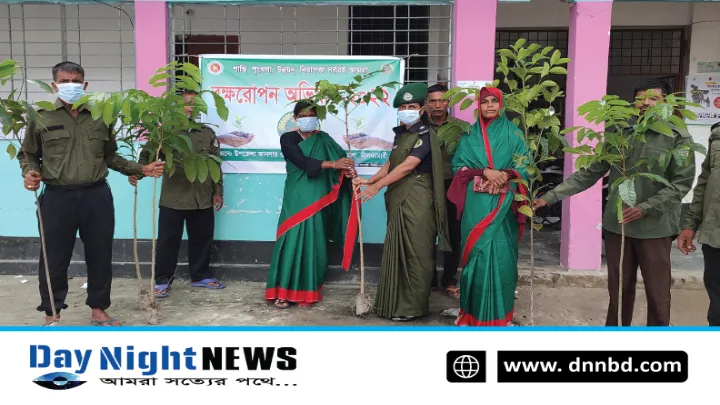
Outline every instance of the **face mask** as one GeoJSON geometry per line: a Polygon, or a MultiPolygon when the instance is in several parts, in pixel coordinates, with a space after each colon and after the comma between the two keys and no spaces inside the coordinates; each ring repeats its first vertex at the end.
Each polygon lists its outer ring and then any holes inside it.
{"type": "Polygon", "coordinates": [[[62,83],[60,84],[56,84],[58,88],[58,97],[63,101],[69,104],[73,104],[85,95],[84,86],[83,84],[75,83],[62,83]]]}
{"type": "Polygon", "coordinates": [[[412,124],[418,121],[420,117],[420,110],[399,110],[398,113],[398,117],[401,123],[408,125],[412,124]]]}
{"type": "Polygon", "coordinates": [[[303,117],[297,119],[297,122],[301,131],[304,132],[311,132],[317,129],[318,125],[318,117],[303,117]]]}

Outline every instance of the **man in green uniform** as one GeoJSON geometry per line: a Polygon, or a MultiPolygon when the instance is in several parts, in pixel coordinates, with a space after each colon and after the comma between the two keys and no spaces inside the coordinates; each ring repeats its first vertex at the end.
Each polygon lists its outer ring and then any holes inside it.
{"type": "MultiPolygon", "coordinates": [[[[680,210],[682,199],[689,191],[692,186],[695,174],[694,154],[690,153],[688,164],[680,167],[673,158],[666,170],[656,164],[651,169],[643,168],[647,172],[665,178],[671,186],[639,176],[635,181],[637,206],[624,209],[622,213],[626,236],[624,262],[622,273],[623,281],[622,326],[631,325],[634,306],[638,265],[642,274],[648,303],[647,326],[668,326],[670,319],[670,297],[671,275],[670,253],[673,237],[679,234],[680,210]]],[[[614,204],[608,204],[605,210],[603,221],[608,272],[608,286],[610,299],[605,326],[618,326],[618,307],[619,265],[621,241],[621,227],[614,204]]],[[[534,203],[535,208],[551,205],[561,200],[588,189],[596,183],[610,170],[609,184],[613,183],[621,175],[604,161],[572,174],[568,179],[534,203]]],[[[635,167],[639,160],[655,157],[668,150],[694,143],[688,133],[673,130],[674,136],[670,137],[656,132],[646,133],[646,141],[634,147],[626,163],[627,167],[635,167]]],[[[655,104],[672,91],[664,81],[652,80],[635,87],[635,95],[641,110],[655,104]],[[659,96],[645,97],[650,91],[659,96]]]]}
{"type": "Polygon", "coordinates": [[[693,200],[686,215],[683,230],[678,238],[678,247],[685,255],[696,250],[693,240],[699,227],[698,242],[702,244],[702,249],[705,265],[703,279],[710,302],[707,317],[708,325],[713,326],[720,326],[720,167],[720,122],[711,127],[711,136],[709,142],[708,153],[702,165],[702,170],[697,183],[693,191],[693,200]]]}
{"type": "MultiPolygon", "coordinates": [[[[72,110],[72,105],[82,97],[88,84],[84,78],[84,69],[75,63],[62,62],[52,68],[53,88],[59,97],[52,110],[40,110],[37,120],[28,122],[21,151],[18,155],[26,189],[33,191],[38,190],[41,181],[46,185],[39,198],[51,285],[57,313],[67,308],[65,301],[68,291],[67,272],[72,256],[78,230],[84,245],[88,282],[86,303],[92,310],[91,323],[97,326],[119,326],[118,322],[104,311],[110,306],[112,274],[112,248],[115,220],[112,193],[106,181],[110,168],[125,175],[162,176],[163,162],[144,165],[128,161],[117,154],[117,145],[113,131],[100,119],[95,121],[84,105],[72,110]]],[[[46,313],[46,325],[55,324],[59,319],[54,320],[44,265],[41,257],[39,273],[41,303],[37,310],[46,313]]]]}
{"type": "MultiPolygon", "coordinates": [[[[163,177],[161,192],[156,259],[155,295],[160,298],[168,296],[177,266],[179,250],[183,234],[183,229],[187,225],[189,267],[191,279],[191,286],[213,289],[222,289],[225,285],[210,276],[209,264],[214,236],[214,210],[220,210],[223,205],[223,187],[222,178],[215,184],[209,175],[205,182],[190,182],[184,174],[182,163],[178,163],[174,174],[170,176],[166,173],[163,177]]],[[[185,133],[191,141],[194,152],[220,156],[220,147],[215,132],[204,124],[199,130],[191,130],[185,133]]],[[[187,90],[182,94],[186,101],[185,112],[189,117],[193,110],[192,103],[197,94],[193,91],[187,90]]],[[[141,164],[145,164],[151,159],[148,150],[142,150],[139,160],[141,164]]],[[[138,177],[130,177],[129,181],[134,187],[137,183],[138,177]]]]}
{"type": "MultiPolygon", "coordinates": [[[[452,251],[444,253],[444,266],[441,283],[447,294],[454,299],[459,299],[460,293],[457,283],[456,275],[460,263],[461,237],[461,229],[460,222],[457,218],[456,206],[447,199],[446,204],[449,238],[452,251]]],[[[443,95],[448,91],[447,87],[441,84],[437,84],[428,88],[427,94],[425,118],[430,128],[431,136],[437,137],[438,131],[442,126],[463,121],[448,115],[449,100],[443,99],[443,95]]],[[[448,151],[446,147],[442,147],[443,170],[446,196],[453,178],[452,165],[452,156],[448,151]]],[[[462,128],[453,126],[453,136],[458,142],[463,133],[462,128]]],[[[437,287],[437,273],[433,277],[432,287],[437,287]]]]}
{"type": "Polygon", "coordinates": [[[430,286],[435,270],[435,240],[439,235],[440,249],[447,252],[450,248],[448,238],[441,149],[437,137],[432,137],[428,128],[421,119],[427,94],[427,85],[420,83],[413,83],[405,86],[398,91],[394,103],[401,125],[393,129],[395,136],[392,152],[387,163],[370,179],[355,179],[354,184],[367,186],[360,196],[364,203],[374,197],[382,188],[387,187],[385,195],[387,215],[387,228],[375,306],[379,316],[389,318],[395,321],[407,321],[428,315],[430,286]]]}

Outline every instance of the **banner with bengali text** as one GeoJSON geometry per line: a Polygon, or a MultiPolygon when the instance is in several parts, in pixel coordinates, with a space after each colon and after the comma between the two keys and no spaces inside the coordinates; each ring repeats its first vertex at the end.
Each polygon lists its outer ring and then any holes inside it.
{"type": "MultiPolygon", "coordinates": [[[[205,95],[205,101],[210,105],[209,112],[202,120],[212,125],[220,142],[224,173],[285,173],[285,162],[280,149],[279,139],[281,134],[298,129],[293,114],[294,102],[314,95],[315,84],[323,79],[340,84],[350,83],[356,76],[376,72],[358,90],[358,99],[385,82],[402,82],[404,67],[402,59],[393,57],[311,56],[202,55],[200,64],[203,77],[203,90],[210,90],[223,97],[229,110],[227,122],[220,119],[209,94],[205,95]]],[[[352,152],[359,174],[373,174],[386,162],[392,148],[394,135],[392,129],[397,123],[397,115],[392,103],[399,86],[385,89],[382,99],[373,96],[369,105],[359,101],[351,106],[352,112],[348,122],[352,152]]],[[[319,124],[319,129],[331,135],[343,149],[349,149],[344,139],[346,125],[337,118],[330,115],[319,124]]]]}

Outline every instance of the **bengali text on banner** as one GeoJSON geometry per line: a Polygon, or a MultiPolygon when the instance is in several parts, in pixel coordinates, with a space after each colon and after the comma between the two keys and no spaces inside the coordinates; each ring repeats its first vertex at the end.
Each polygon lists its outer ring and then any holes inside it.
{"type": "MultiPolygon", "coordinates": [[[[212,125],[219,138],[224,173],[285,173],[285,165],[278,140],[283,133],[296,130],[297,124],[293,117],[294,102],[314,96],[316,83],[321,80],[342,84],[350,83],[354,77],[377,72],[368,78],[358,90],[358,99],[351,107],[352,114],[348,123],[352,151],[359,174],[374,174],[387,160],[393,144],[393,127],[397,125],[397,115],[391,104],[399,86],[385,89],[382,98],[373,95],[369,104],[362,103],[360,98],[382,84],[390,82],[402,82],[404,66],[402,59],[391,57],[345,57],[210,55],[202,55],[200,64],[203,77],[202,89],[213,91],[223,98],[229,110],[228,121],[222,121],[215,110],[210,95],[204,97],[210,108],[203,120],[212,125]]],[[[345,123],[329,115],[326,119],[320,122],[319,129],[328,133],[346,150],[345,123]]]]}

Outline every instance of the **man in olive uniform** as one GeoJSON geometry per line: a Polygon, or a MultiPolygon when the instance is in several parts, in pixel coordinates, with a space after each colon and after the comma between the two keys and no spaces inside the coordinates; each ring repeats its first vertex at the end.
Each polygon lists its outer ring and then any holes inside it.
{"type": "MultiPolygon", "coordinates": [[[[460,222],[457,218],[456,206],[447,199],[446,204],[449,238],[452,251],[444,253],[444,266],[441,283],[447,294],[454,299],[459,299],[460,292],[457,286],[456,274],[460,263],[461,237],[461,227],[460,222]]],[[[449,100],[444,100],[443,95],[448,91],[447,87],[441,84],[437,84],[428,88],[426,106],[425,119],[429,125],[432,136],[437,137],[440,127],[450,124],[463,121],[448,115],[449,100]]],[[[445,196],[453,180],[452,163],[452,156],[448,151],[446,147],[442,147],[442,154],[444,174],[445,196]]],[[[463,133],[462,129],[458,126],[453,126],[453,136],[458,142],[463,133]]],[[[433,277],[432,287],[437,287],[437,273],[433,277]]]]}
{"type": "Polygon", "coordinates": [[[678,238],[678,247],[685,255],[696,250],[693,240],[697,233],[699,244],[701,242],[705,265],[703,279],[710,302],[707,315],[708,326],[720,326],[720,197],[720,144],[720,122],[712,126],[708,152],[702,166],[702,170],[697,183],[693,191],[693,200],[685,217],[684,228],[678,238]]]}
{"type": "MultiPolygon", "coordinates": [[[[623,277],[622,308],[621,320],[623,326],[629,326],[632,321],[638,265],[642,274],[648,303],[647,326],[668,326],[670,321],[671,295],[671,271],[670,254],[673,237],[680,233],[680,211],[682,200],[692,186],[695,174],[694,153],[690,153],[687,165],[680,167],[673,158],[666,170],[657,165],[643,171],[665,178],[671,186],[642,177],[635,179],[636,205],[622,211],[626,239],[623,269],[621,274],[619,267],[621,248],[621,224],[614,204],[607,204],[603,218],[608,274],[608,286],[610,299],[605,326],[618,326],[618,296],[620,273],[623,277]]],[[[534,203],[535,209],[554,203],[590,188],[610,170],[609,184],[613,183],[621,174],[605,162],[598,162],[587,169],[578,171],[534,203]]],[[[628,167],[635,167],[639,160],[658,156],[665,151],[694,143],[688,132],[673,130],[673,137],[654,132],[645,133],[646,142],[634,146],[626,163],[628,167]]],[[[638,108],[644,110],[672,92],[666,82],[658,80],[651,80],[636,87],[635,92],[638,108]]]]}
{"type": "Polygon", "coordinates": [[[429,314],[429,301],[430,287],[435,269],[436,236],[439,240],[440,248],[444,252],[450,249],[447,232],[444,184],[441,149],[437,137],[431,137],[429,128],[421,121],[428,87],[422,83],[413,83],[400,88],[392,104],[398,109],[399,126],[394,128],[395,138],[389,160],[371,179],[355,178],[354,185],[368,186],[360,195],[363,202],[369,201],[382,189],[386,187],[385,198],[387,213],[387,227],[375,306],[378,316],[389,318],[395,321],[409,321],[429,314]]]}
{"type": "MultiPolygon", "coordinates": [[[[184,174],[182,164],[178,163],[174,176],[164,175],[161,190],[156,262],[155,294],[159,298],[167,297],[169,293],[177,266],[179,250],[183,234],[183,229],[187,224],[189,263],[191,286],[213,289],[223,289],[224,285],[211,277],[209,268],[212,245],[214,237],[214,210],[220,210],[223,205],[223,189],[222,178],[215,184],[209,175],[205,182],[190,182],[184,174]]],[[[194,151],[220,157],[220,146],[215,133],[210,127],[203,125],[199,130],[191,130],[184,134],[191,140],[194,151]]],[[[186,103],[185,112],[188,116],[193,112],[192,102],[198,93],[188,90],[183,95],[186,103]]],[[[148,150],[142,150],[139,161],[146,164],[150,158],[148,150]]],[[[134,187],[137,183],[138,177],[130,177],[129,181],[134,187]]]]}
{"type": "MultiPolygon", "coordinates": [[[[69,307],[64,303],[68,292],[67,270],[70,263],[78,230],[84,245],[88,279],[86,304],[92,309],[91,323],[96,326],[119,326],[118,322],[104,311],[110,306],[112,274],[112,247],[115,223],[113,197],[106,181],[110,168],[125,175],[162,176],[164,163],[153,163],[145,166],[125,159],[118,155],[114,133],[101,119],[93,120],[90,112],[83,105],[73,111],[72,105],[82,97],[88,84],[84,78],[84,69],[75,63],[62,62],[52,68],[53,88],[59,97],[52,110],[40,110],[37,120],[28,122],[21,151],[18,155],[26,189],[33,191],[38,190],[41,180],[46,185],[38,200],[43,221],[45,242],[51,285],[58,317],[61,310],[69,307]]],[[[46,313],[46,325],[55,324],[59,319],[54,320],[43,259],[41,254],[39,274],[41,303],[37,310],[46,313]]]]}

